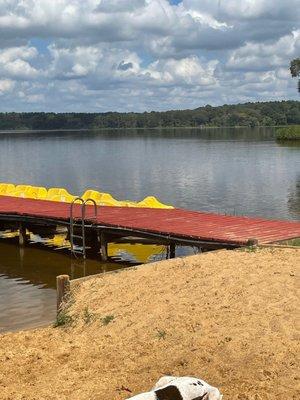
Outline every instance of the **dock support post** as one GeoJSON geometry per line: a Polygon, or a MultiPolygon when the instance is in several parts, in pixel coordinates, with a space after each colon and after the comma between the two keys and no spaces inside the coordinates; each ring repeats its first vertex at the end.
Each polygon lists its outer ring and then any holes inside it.
{"type": "Polygon", "coordinates": [[[100,236],[100,241],[101,255],[102,261],[106,262],[108,259],[108,251],[107,246],[108,244],[106,236],[103,231],[102,233],[101,231],[100,236]]]}
{"type": "Polygon", "coordinates": [[[25,246],[28,241],[28,238],[26,232],[26,227],[22,224],[20,224],[19,227],[19,246],[23,247],[24,246],[25,246]]]}
{"type": "Polygon", "coordinates": [[[170,259],[175,258],[176,256],[176,245],[173,243],[171,243],[170,246],[170,259]]]}
{"type": "Polygon", "coordinates": [[[64,301],[68,298],[70,291],[70,279],[69,275],[60,275],[56,277],[57,289],[57,310],[58,314],[64,301]]]}
{"type": "Polygon", "coordinates": [[[99,241],[98,232],[96,231],[92,233],[92,235],[90,244],[91,248],[91,252],[94,254],[97,254],[99,251],[99,241]]]}

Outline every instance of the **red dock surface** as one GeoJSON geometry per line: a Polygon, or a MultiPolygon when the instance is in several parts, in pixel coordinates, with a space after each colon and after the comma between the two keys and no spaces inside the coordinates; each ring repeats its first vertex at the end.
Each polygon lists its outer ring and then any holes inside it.
{"type": "MultiPolygon", "coordinates": [[[[161,209],[114,207],[104,207],[98,206],[97,224],[108,227],[116,227],[160,234],[166,237],[173,237],[240,245],[246,244],[249,238],[255,238],[262,244],[270,243],[300,237],[300,222],[268,220],[260,218],[253,218],[238,216],[230,216],[179,209],[161,209]]],[[[43,219],[52,219],[60,221],[69,221],[70,211],[70,204],[57,202],[0,196],[0,213],[3,219],[7,216],[19,216],[43,219]]],[[[92,215],[92,207],[88,205],[86,222],[91,221],[87,215],[92,215]]],[[[80,217],[80,207],[75,206],[75,214],[80,217]]]]}

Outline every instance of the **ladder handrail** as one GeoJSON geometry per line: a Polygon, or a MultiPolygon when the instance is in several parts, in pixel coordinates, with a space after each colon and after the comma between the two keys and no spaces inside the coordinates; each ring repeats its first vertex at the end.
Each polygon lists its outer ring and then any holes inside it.
{"type": "Polygon", "coordinates": [[[94,207],[94,214],[93,218],[97,218],[98,214],[98,210],[96,201],[94,199],[90,198],[89,198],[85,200],[83,204],[83,209],[84,213],[83,214],[85,220],[85,214],[86,206],[88,202],[92,202],[94,207]]]}
{"type": "Polygon", "coordinates": [[[71,252],[75,258],[78,258],[74,249],[74,219],[75,221],[74,214],[74,205],[78,201],[80,202],[81,210],[81,225],[82,237],[81,235],[82,241],[82,251],[83,259],[86,259],[86,245],[85,230],[86,208],[87,203],[91,202],[93,205],[94,215],[89,218],[97,219],[98,211],[97,205],[94,199],[89,198],[85,200],[80,197],[76,197],[72,202],[70,208],[70,236],[71,252]]]}
{"type": "Polygon", "coordinates": [[[85,200],[82,206],[82,238],[83,256],[84,260],[86,257],[86,249],[85,230],[85,226],[86,210],[86,206],[88,202],[92,202],[92,203],[94,206],[94,216],[89,218],[92,218],[97,219],[98,212],[97,205],[94,199],[89,198],[85,200]]]}
{"type": "Polygon", "coordinates": [[[81,209],[85,201],[82,198],[78,197],[76,197],[72,202],[70,206],[70,238],[71,252],[74,257],[77,258],[77,256],[74,250],[74,210],[74,206],[76,203],[76,201],[80,201],[81,205],[81,209]]]}

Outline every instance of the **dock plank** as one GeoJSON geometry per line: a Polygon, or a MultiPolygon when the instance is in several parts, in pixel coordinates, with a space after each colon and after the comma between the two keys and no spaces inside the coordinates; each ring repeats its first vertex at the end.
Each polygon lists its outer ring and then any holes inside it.
{"type": "MultiPolygon", "coordinates": [[[[122,228],[162,234],[167,237],[168,235],[199,240],[242,245],[246,243],[249,238],[257,238],[260,244],[265,244],[300,237],[300,222],[272,220],[239,216],[232,216],[180,209],[160,209],[98,206],[98,212],[97,225],[122,228]]],[[[5,196],[0,196],[0,213],[4,219],[6,215],[28,216],[33,218],[52,219],[59,221],[69,221],[70,209],[70,204],[50,201],[18,198],[5,196]]],[[[93,214],[92,206],[87,206],[87,222],[91,221],[88,216],[93,214]]],[[[75,215],[80,216],[80,206],[75,206],[75,215]]]]}

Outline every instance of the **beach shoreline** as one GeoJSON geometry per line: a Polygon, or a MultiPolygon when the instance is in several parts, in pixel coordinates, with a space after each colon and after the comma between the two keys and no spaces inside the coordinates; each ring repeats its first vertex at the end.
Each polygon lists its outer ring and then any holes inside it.
{"type": "Polygon", "coordinates": [[[163,374],[197,376],[220,388],[226,400],[245,400],[289,398],[295,400],[299,397],[297,367],[297,353],[300,335],[296,325],[296,316],[299,311],[299,289],[296,284],[300,255],[300,249],[266,248],[211,252],[184,258],[162,261],[88,279],[73,286],[72,299],[66,310],[66,324],[57,328],[51,327],[8,333],[0,335],[0,399],[71,399],[82,400],[86,399],[121,400],[150,389],[163,374]]]}

